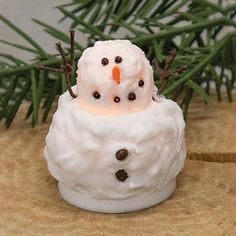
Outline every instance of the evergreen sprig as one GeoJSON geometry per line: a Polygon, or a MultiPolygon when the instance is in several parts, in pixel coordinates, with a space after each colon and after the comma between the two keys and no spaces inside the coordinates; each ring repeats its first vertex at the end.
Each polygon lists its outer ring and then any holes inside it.
{"type": "MultiPolygon", "coordinates": [[[[93,45],[96,40],[116,39],[123,29],[125,33],[123,38],[127,38],[144,50],[149,60],[156,59],[163,61],[171,50],[175,49],[177,54],[172,66],[172,70],[184,64],[188,66],[188,70],[184,74],[175,76],[170,79],[164,93],[168,97],[178,101],[183,108],[185,116],[194,93],[198,93],[208,105],[210,101],[210,85],[215,84],[218,101],[221,101],[221,91],[225,86],[229,101],[232,101],[232,93],[235,88],[236,70],[236,33],[235,26],[236,4],[222,6],[221,0],[216,4],[206,0],[168,0],[164,1],[158,0],[129,1],[125,0],[107,0],[103,1],[85,0],[73,0],[67,4],[58,6],[58,10],[64,15],[60,21],[71,20],[71,28],[87,36],[87,45],[82,45],[77,41],[75,47],[76,51],[75,56],[78,60],[84,48],[93,45]],[[233,30],[229,33],[225,33],[225,29],[230,25],[233,30]]],[[[49,54],[32,38],[3,16],[0,15],[0,20],[27,41],[28,46],[2,40],[0,42],[22,50],[34,56],[34,62],[29,64],[11,55],[0,53],[0,120],[4,120],[6,127],[10,126],[23,100],[31,101],[25,118],[31,116],[32,126],[36,126],[41,116],[42,122],[46,120],[53,103],[58,96],[66,90],[65,76],[37,70],[37,64],[53,67],[60,67],[61,59],[56,55],[49,54]]],[[[32,20],[43,28],[45,32],[69,47],[70,41],[69,35],[37,19],[32,20]]],[[[162,82],[157,75],[154,82],[159,86],[162,82]]],[[[73,74],[71,83],[75,84],[77,75],[73,74]]]]}

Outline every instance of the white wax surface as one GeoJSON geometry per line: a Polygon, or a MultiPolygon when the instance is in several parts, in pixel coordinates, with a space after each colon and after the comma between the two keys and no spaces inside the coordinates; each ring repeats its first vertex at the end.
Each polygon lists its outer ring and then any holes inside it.
{"type": "Polygon", "coordinates": [[[186,152],[184,135],[185,125],[183,118],[182,111],[176,103],[161,96],[157,96],[157,89],[154,84],[152,68],[141,49],[126,40],[116,40],[112,41],[97,42],[94,47],[89,48],[84,51],[78,63],[77,78],[77,85],[72,88],[77,95],[77,99],[72,99],[67,91],[60,98],[57,110],[53,118],[52,124],[46,139],[45,156],[48,162],[48,166],[51,173],[60,183],[60,191],[65,199],[75,205],[90,209],[89,204],[94,204],[91,209],[96,210],[99,205],[100,200],[108,200],[103,202],[104,207],[100,206],[99,211],[119,212],[145,208],[166,199],[173,191],[175,187],[175,178],[183,167],[186,156],[186,152]],[[116,152],[121,149],[125,149],[129,152],[127,158],[121,161],[116,158],[116,152]],[[128,177],[122,183],[116,175],[119,170],[125,171],[128,177]],[[119,71],[121,83],[117,83],[113,72],[115,67],[119,71]],[[126,203],[131,203],[133,198],[138,201],[136,205],[126,209],[126,203]],[[119,203],[121,199],[125,199],[122,210],[118,210],[119,203]],[[145,196],[146,203],[140,206],[141,196],[145,196]],[[85,204],[82,199],[89,195],[90,201],[85,204]],[[120,63],[115,62],[117,55],[123,59],[120,63]],[[128,99],[130,93],[135,93],[135,99],[128,99]],[[113,102],[116,95],[120,98],[120,102],[113,102]],[[99,93],[99,98],[92,96],[95,91],[99,93]],[[102,61],[105,57],[108,62],[105,66],[102,61]],[[110,206],[110,201],[116,202],[114,206],[110,206]],[[143,81],[142,87],[139,80],[143,81]]]}
{"type": "Polygon", "coordinates": [[[54,177],[68,186],[80,192],[87,192],[97,199],[123,199],[128,198],[146,191],[154,191],[165,186],[170,181],[175,178],[183,167],[186,154],[184,135],[185,124],[183,119],[182,112],[178,105],[174,102],[162,97],[157,101],[152,101],[148,107],[143,111],[122,115],[111,116],[94,114],[84,110],[80,106],[77,99],[72,99],[67,92],[60,97],[58,108],[53,118],[52,124],[46,139],[45,156],[48,162],[49,170],[54,177]],[[116,152],[123,148],[128,149],[128,157],[123,161],[118,161],[115,156],[116,152]],[[123,182],[118,181],[114,174],[120,169],[124,169],[127,173],[129,177],[123,182]]]}
{"type": "Polygon", "coordinates": [[[99,114],[123,114],[143,110],[151,103],[154,89],[153,72],[152,68],[143,51],[128,40],[111,40],[109,41],[96,42],[94,46],[86,49],[79,60],[77,74],[77,89],[76,93],[78,94],[80,106],[86,109],[99,114]],[[117,66],[120,70],[120,84],[117,84],[112,78],[112,69],[117,66]],[[131,92],[135,93],[136,99],[131,102],[128,100],[128,96],[131,92]],[[95,100],[92,94],[95,91],[99,92],[100,98],[95,100]],[[122,58],[122,63],[116,63],[114,59],[118,56],[122,58]],[[104,66],[101,62],[104,57],[108,60],[108,64],[104,66]],[[138,84],[140,80],[144,80],[144,86],[140,88],[138,84]],[[114,103],[114,99],[117,95],[120,99],[120,103],[114,103]]]}

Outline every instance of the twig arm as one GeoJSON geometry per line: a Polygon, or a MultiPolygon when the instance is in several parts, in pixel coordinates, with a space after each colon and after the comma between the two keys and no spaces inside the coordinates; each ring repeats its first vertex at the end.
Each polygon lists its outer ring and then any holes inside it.
{"type": "Polygon", "coordinates": [[[74,47],[75,44],[74,39],[74,32],[75,34],[74,30],[71,30],[70,32],[70,36],[71,42],[70,40],[71,50],[71,56],[70,61],[72,68],[74,65],[75,59],[75,55],[74,50],[75,52],[74,47]]]}
{"type": "Polygon", "coordinates": [[[175,70],[169,71],[169,69],[176,56],[176,48],[169,53],[170,54],[164,61],[160,62],[159,63],[157,59],[154,59],[152,65],[153,63],[154,70],[155,68],[158,72],[160,80],[165,80],[165,81],[158,90],[158,95],[160,95],[165,89],[168,83],[168,79],[172,76],[180,74],[187,70],[187,65],[184,65],[177,68],[175,70]]]}
{"type": "Polygon", "coordinates": [[[59,73],[64,73],[65,75],[66,82],[67,88],[72,98],[76,98],[77,96],[73,91],[71,86],[70,77],[74,69],[75,54],[74,51],[74,31],[71,30],[70,33],[70,37],[71,41],[70,46],[71,46],[70,50],[71,52],[70,61],[68,61],[65,55],[65,53],[61,45],[61,43],[56,43],[56,47],[58,50],[62,58],[63,62],[62,67],[60,68],[53,68],[39,64],[37,67],[38,67],[38,69],[46,70],[59,73]]]}

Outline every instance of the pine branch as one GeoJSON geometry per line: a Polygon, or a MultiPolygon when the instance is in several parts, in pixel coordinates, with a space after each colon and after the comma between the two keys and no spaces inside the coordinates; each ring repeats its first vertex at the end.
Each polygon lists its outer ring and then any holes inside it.
{"type": "Polygon", "coordinates": [[[21,37],[30,45],[26,46],[0,39],[1,43],[32,53],[35,63],[29,64],[11,55],[0,54],[0,119],[4,120],[7,127],[11,125],[19,107],[24,100],[31,101],[26,116],[31,118],[32,127],[37,124],[41,115],[44,122],[46,120],[54,101],[69,87],[68,77],[70,73],[72,86],[76,81],[76,74],[69,71],[75,59],[78,59],[85,48],[93,44],[97,40],[115,39],[119,30],[123,28],[128,33],[122,38],[127,38],[144,50],[149,60],[157,59],[156,67],[154,71],[155,83],[159,88],[159,92],[163,92],[167,96],[178,100],[182,106],[186,117],[193,94],[201,96],[206,103],[210,105],[210,94],[209,83],[215,83],[218,101],[222,100],[221,91],[225,86],[229,102],[233,100],[233,93],[235,89],[236,69],[236,24],[235,20],[236,14],[236,3],[224,7],[220,4],[215,4],[207,0],[194,0],[190,2],[186,0],[173,0],[163,1],[149,0],[139,1],[111,0],[99,1],[88,0],[84,1],[72,1],[57,8],[63,15],[61,21],[66,19],[71,21],[71,27],[78,29],[88,37],[86,46],[75,41],[75,48],[71,43],[70,37],[65,33],[37,19],[32,19],[35,23],[43,28],[45,32],[72,48],[71,52],[76,52],[68,55],[64,52],[60,51],[65,61],[61,68],[61,59],[56,55],[48,55],[39,44],[22,30],[0,14],[0,20],[21,37]],[[224,29],[230,25],[234,31],[220,38],[224,29]],[[174,49],[176,50],[175,59],[171,58],[164,61],[168,56],[168,52],[174,49]],[[51,71],[38,71],[37,67],[39,63],[46,69],[50,68],[51,71]],[[188,71],[180,75],[176,72],[182,72],[186,68],[181,65],[188,65],[188,71]],[[56,70],[66,74],[55,74],[55,69],[51,68],[60,68],[56,70]],[[180,22],[185,22],[183,27],[179,26],[180,22]],[[71,58],[67,61],[67,56],[71,58]]]}
{"type": "Polygon", "coordinates": [[[232,38],[236,37],[236,32],[233,32],[228,34],[219,41],[212,49],[210,54],[203,60],[184,76],[177,81],[176,82],[176,83],[169,87],[165,90],[165,94],[169,94],[174,91],[180,86],[184,83],[189,79],[193,77],[201,71],[205,66],[209,64],[217,57],[220,52],[232,38]]]}

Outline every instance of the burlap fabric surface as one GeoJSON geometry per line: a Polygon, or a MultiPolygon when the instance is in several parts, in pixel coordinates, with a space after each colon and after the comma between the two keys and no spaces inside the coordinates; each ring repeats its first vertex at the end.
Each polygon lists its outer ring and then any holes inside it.
{"type": "Polygon", "coordinates": [[[201,98],[195,98],[194,102],[191,105],[188,117],[187,123],[187,127],[186,138],[188,146],[188,150],[191,155],[191,159],[195,158],[195,159],[207,161],[228,162],[236,162],[236,145],[235,141],[236,139],[236,102],[230,103],[226,102],[226,98],[224,98],[224,102],[218,103],[213,99],[213,104],[210,106],[203,105],[201,98]]]}
{"type": "Polygon", "coordinates": [[[236,235],[236,165],[235,161],[236,147],[235,143],[236,137],[236,103],[230,104],[225,103],[213,105],[210,109],[200,105],[196,101],[189,114],[187,133],[187,139],[189,158],[194,160],[187,160],[184,168],[178,178],[178,187],[174,195],[164,203],[149,209],[138,212],[125,214],[105,214],[93,213],[73,207],[62,200],[57,191],[56,181],[49,174],[42,152],[44,145],[44,139],[47,132],[49,123],[41,125],[33,129],[29,126],[29,122],[23,122],[23,116],[24,108],[19,114],[12,127],[6,131],[4,127],[0,127],[0,235],[103,235],[214,235],[236,235]]]}

